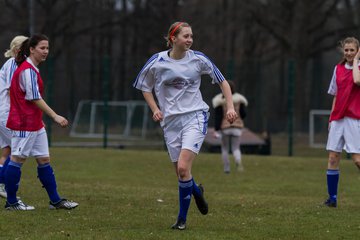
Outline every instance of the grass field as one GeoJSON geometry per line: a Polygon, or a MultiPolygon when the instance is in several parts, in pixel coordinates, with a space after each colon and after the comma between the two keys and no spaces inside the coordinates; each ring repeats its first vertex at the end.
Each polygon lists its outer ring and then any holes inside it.
{"type": "MultiPolygon", "coordinates": [[[[51,148],[52,162],[58,182],[59,192],[64,196],[79,202],[81,206],[71,211],[48,211],[48,198],[37,179],[35,161],[31,159],[24,165],[19,193],[24,202],[36,207],[36,211],[24,212],[0,211],[0,239],[132,239],[136,240],[145,239],[182,239],[217,239],[356,239],[360,238],[360,193],[359,189],[360,177],[359,173],[350,160],[342,160],[339,193],[339,205],[337,209],[331,209],[320,206],[326,195],[326,152],[318,150],[315,157],[304,151],[304,156],[291,157],[243,155],[245,173],[231,172],[228,176],[223,173],[219,154],[200,153],[193,166],[193,174],[197,183],[203,183],[205,187],[205,195],[209,203],[209,214],[205,216],[199,214],[193,200],[188,214],[187,231],[174,231],[169,228],[176,221],[178,200],[177,183],[173,168],[165,151],[111,150],[79,148],[51,148]]],[[[5,200],[1,199],[3,205],[5,200]]]]}

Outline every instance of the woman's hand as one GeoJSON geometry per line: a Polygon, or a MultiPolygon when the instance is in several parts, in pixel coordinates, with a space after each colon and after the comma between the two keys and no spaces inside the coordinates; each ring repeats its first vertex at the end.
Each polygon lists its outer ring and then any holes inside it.
{"type": "Polygon", "coordinates": [[[59,115],[55,115],[53,119],[54,121],[62,127],[64,128],[68,126],[68,120],[65,118],[59,115]]]}
{"type": "Polygon", "coordinates": [[[360,48],[359,48],[354,58],[354,60],[357,60],[357,62],[360,58],[360,48]]]}
{"type": "Polygon", "coordinates": [[[234,109],[229,109],[226,114],[226,118],[229,123],[233,123],[236,119],[238,117],[237,114],[234,109]]]}
{"type": "Polygon", "coordinates": [[[359,64],[360,52],[360,48],[359,48],[353,60],[353,75],[354,83],[358,86],[360,86],[360,75],[359,64]]]}
{"type": "Polygon", "coordinates": [[[163,119],[163,113],[158,109],[159,110],[155,110],[153,114],[153,117],[152,117],[155,122],[162,121],[163,119]]]}

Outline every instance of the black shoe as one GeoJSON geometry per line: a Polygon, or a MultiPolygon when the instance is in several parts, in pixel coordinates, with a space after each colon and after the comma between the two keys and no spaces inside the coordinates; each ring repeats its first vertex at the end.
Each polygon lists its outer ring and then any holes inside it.
{"type": "Polygon", "coordinates": [[[65,209],[70,210],[76,208],[79,204],[75,202],[67,200],[68,199],[61,199],[59,202],[55,203],[53,203],[50,201],[49,209],[51,210],[60,209],[65,209]]]}
{"type": "Polygon", "coordinates": [[[337,201],[330,198],[329,198],[324,202],[324,206],[325,205],[329,207],[332,207],[336,208],[337,206],[337,201]]]}
{"type": "Polygon", "coordinates": [[[208,204],[205,199],[204,196],[204,189],[202,185],[200,183],[198,186],[201,192],[201,195],[199,196],[194,195],[195,200],[198,210],[202,213],[200,214],[206,215],[208,212],[208,204]]]}
{"type": "Polygon", "coordinates": [[[178,219],[175,224],[173,224],[171,228],[174,229],[180,230],[184,230],[186,229],[186,225],[185,221],[184,221],[180,219],[178,219]]]}

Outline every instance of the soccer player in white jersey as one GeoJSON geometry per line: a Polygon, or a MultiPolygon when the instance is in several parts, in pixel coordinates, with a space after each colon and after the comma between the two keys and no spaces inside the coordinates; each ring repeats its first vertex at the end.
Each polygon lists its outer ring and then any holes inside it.
{"type": "Polygon", "coordinates": [[[10,156],[11,148],[10,150],[11,142],[11,129],[6,128],[6,124],[8,117],[10,107],[10,103],[9,90],[12,76],[17,67],[17,65],[14,58],[18,51],[21,45],[28,37],[22,36],[17,36],[12,39],[10,44],[10,48],[4,54],[5,58],[9,58],[0,69],[0,145],[2,153],[0,160],[0,196],[6,198],[7,196],[5,188],[5,182],[4,173],[7,166],[10,160],[10,156]]]}
{"type": "Polygon", "coordinates": [[[40,63],[46,60],[49,52],[49,42],[46,36],[37,34],[22,43],[20,49],[15,58],[18,66],[13,75],[10,88],[10,108],[8,120],[6,126],[12,130],[11,153],[11,159],[5,172],[5,183],[7,195],[7,199],[5,207],[8,210],[34,210],[34,207],[26,204],[16,198],[16,194],[18,190],[18,184],[21,178],[21,168],[23,164],[29,156],[34,156],[38,164],[37,171],[39,180],[47,192],[50,199],[50,209],[72,209],[78,206],[78,203],[70,201],[59,196],[54,172],[50,164],[49,150],[47,136],[42,117],[44,112],[62,127],[66,127],[69,123],[65,118],[55,113],[46,103],[42,98],[44,86],[41,76],[37,67],[40,63]]]}
{"type": "Polygon", "coordinates": [[[226,117],[229,122],[233,122],[237,117],[233,104],[231,91],[228,83],[217,67],[203,53],[191,50],[190,49],[193,43],[193,35],[191,26],[185,22],[175,22],[170,27],[166,39],[169,50],[163,51],[153,55],[144,66],[138,75],[133,86],[142,91],[144,97],[153,113],[153,121],[159,121],[164,133],[164,137],[171,161],[173,162],[178,179],[179,193],[179,212],[176,223],[172,227],[173,229],[184,230],[186,227],[186,218],[192,195],[194,195],[196,204],[200,212],[204,215],[208,213],[208,205],[204,198],[203,194],[204,190],[202,186],[196,184],[191,173],[192,164],[196,156],[199,152],[207,131],[207,127],[209,114],[209,106],[204,102],[200,91],[201,75],[206,74],[212,78],[213,83],[218,83],[225,97],[227,104],[227,110],[226,117]],[[156,96],[157,103],[153,94],[153,90],[156,96]]]}
{"type": "Polygon", "coordinates": [[[341,42],[341,47],[343,54],[343,59],[336,65],[329,88],[328,93],[334,96],[333,100],[331,113],[329,121],[329,128],[328,139],[326,148],[329,152],[327,171],[327,182],[329,198],[323,203],[329,207],[337,207],[337,198],[339,175],[339,166],[342,149],[352,154],[353,161],[360,170],[360,76],[359,63],[360,53],[359,42],[356,38],[348,37],[341,42]]]}

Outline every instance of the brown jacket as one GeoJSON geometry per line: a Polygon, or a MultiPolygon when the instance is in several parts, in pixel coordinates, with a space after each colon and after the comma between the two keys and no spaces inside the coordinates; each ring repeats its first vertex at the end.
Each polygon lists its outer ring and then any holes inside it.
{"type": "Polygon", "coordinates": [[[241,117],[240,110],[241,106],[247,106],[248,104],[247,99],[242,95],[238,93],[234,93],[232,96],[235,110],[238,116],[238,117],[231,125],[226,119],[226,111],[227,113],[226,105],[226,101],[222,94],[221,93],[217,95],[212,99],[212,104],[215,109],[217,109],[221,108],[221,111],[217,111],[215,112],[215,130],[230,128],[242,128],[244,127],[244,123],[242,118],[241,117]],[[221,112],[223,116],[216,116],[220,112],[221,112]],[[221,123],[216,119],[220,119],[220,117],[221,117],[221,123]]]}

